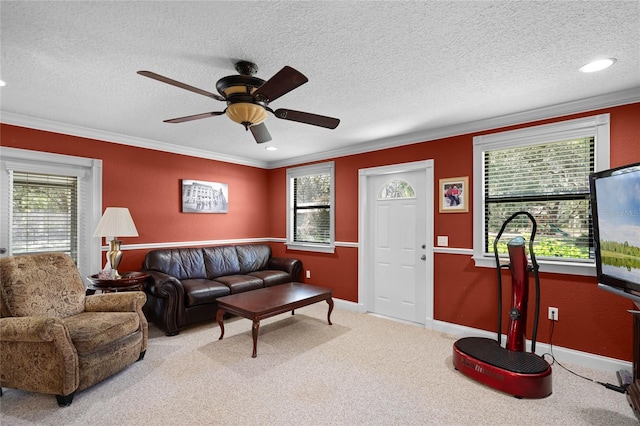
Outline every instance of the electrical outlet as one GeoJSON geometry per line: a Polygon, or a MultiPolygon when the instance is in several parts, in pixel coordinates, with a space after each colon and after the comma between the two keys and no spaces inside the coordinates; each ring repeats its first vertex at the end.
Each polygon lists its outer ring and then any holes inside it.
{"type": "Polygon", "coordinates": [[[548,307],[548,319],[554,321],[558,321],[558,308],[556,307],[548,307]]]}
{"type": "Polygon", "coordinates": [[[311,278],[311,274],[310,270],[306,270],[306,278],[309,279],[311,278]]]}

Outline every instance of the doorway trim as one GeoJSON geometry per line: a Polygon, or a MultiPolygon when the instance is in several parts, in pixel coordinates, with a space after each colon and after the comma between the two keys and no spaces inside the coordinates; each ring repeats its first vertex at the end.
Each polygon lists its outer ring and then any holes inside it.
{"type": "Polygon", "coordinates": [[[373,219],[369,217],[369,208],[372,200],[367,196],[371,177],[395,173],[424,170],[426,182],[425,186],[426,216],[425,254],[426,258],[426,312],[424,324],[426,328],[433,328],[434,314],[434,277],[433,260],[434,204],[434,159],[369,168],[359,170],[358,224],[358,312],[372,312],[373,307],[369,305],[369,295],[373,290],[373,280],[369,278],[372,270],[372,243],[373,239],[368,236],[369,223],[373,219]]]}

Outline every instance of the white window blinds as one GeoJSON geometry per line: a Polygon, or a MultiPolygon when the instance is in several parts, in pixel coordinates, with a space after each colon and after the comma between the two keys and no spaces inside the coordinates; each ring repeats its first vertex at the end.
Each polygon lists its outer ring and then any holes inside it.
{"type": "Polygon", "coordinates": [[[333,162],[328,162],[286,169],[287,180],[286,194],[287,200],[287,247],[294,250],[313,251],[333,254],[335,246],[335,171],[333,162]]]}
{"type": "Polygon", "coordinates": [[[330,228],[331,200],[331,175],[328,173],[323,173],[294,178],[294,241],[299,242],[324,243],[327,244],[331,242],[330,228]]]}
{"type": "Polygon", "coordinates": [[[77,262],[78,258],[78,178],[74,176],[64,176],[10,171],[10,193],[12,202],[11,219],[11,227],[12,255],[55,251],[67,253],[77,262]]]}
{"type": "MultiPolygon", "coordinates": [[[[590,213],[588,176],[594,169],[594,136],[578,139],[493,150],[484,152],[484,183],[485,253],[493,253],[493,242],[503,223],[510,215],[518,211],[527,211],[535,217],[538,226],[534,248],[537,257],[572,259],[593,259],[593,244],[590,226],[590,213]]],[[[521,221],[513,220],[502,237],[499,252],[505,252],[509,233],[530,236],[530,224],[524,216],[521,221]]]]}

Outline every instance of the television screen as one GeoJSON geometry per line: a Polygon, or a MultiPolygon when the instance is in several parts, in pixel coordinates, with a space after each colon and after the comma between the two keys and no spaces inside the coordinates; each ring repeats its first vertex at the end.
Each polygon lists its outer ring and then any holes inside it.
{"type": "Polygon", "coordinates": [[[637,296],[640,296],[640,162],[626,166],[594,173],[590,177],[590,186],[596,266],[599,283],[623,291],[637,301],[637,296]]]}

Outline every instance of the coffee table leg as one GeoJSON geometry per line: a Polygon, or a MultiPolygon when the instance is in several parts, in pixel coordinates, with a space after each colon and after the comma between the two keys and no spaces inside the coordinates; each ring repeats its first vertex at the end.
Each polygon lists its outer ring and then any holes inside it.
{"type": "Polygon", "coordinates": [[[223,317],[225,312],[224,309],[220,308],[219,308],[216,315],[216,319],[219,325],[221,332],[219,339],[220,340],[223,338],[224,334],[224,330],[223,317]]]}
{"type": "Polygon", "coordinates": [[[334,305],[334,303],[331,297],[330,297],[325,301],[328,303],[329,307],[327,318],[329,325],[332,325],[332,323],[330,319],[330,316],[332,312],[334,305]]]}
{"type": "Polygon", "coordinates": [[[253,351],[252,358],[256,358],[257,356],[257,343],[259,328],[259,324],[260,324],[259,320],[255,320],[254,319],[252,328],[253,346],[253,351]]]}

